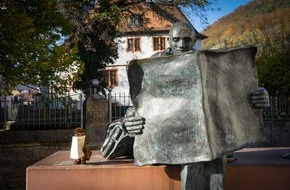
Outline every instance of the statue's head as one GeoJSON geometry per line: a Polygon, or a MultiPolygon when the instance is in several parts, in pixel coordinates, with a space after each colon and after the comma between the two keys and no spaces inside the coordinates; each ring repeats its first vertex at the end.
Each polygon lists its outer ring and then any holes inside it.
{"type": "Polygon", "coordinates": [[[170,30],[169,35],[169,46],[171,47],[172,51],[173,54],[177,54],[185,52],[192,50],[194,45],[196,41],[196,37],[195,32],[193,28],[189,23],[183,22],[178,22],[174,24],[170,30]]]}

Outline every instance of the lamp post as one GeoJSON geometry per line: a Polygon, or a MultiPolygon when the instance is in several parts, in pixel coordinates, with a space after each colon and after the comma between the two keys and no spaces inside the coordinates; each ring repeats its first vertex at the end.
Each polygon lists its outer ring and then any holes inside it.
{"type": "Polygon", "coordinates": [[[91,80],[91,84],[93,87],[93,96],[92,97],[96,100],[102,98],[104,98],[104,96],[98,93],[99,85],[100,85],[100,81],[97,79],[93,79],[91,80]]]}
{"type": "Polygon", "coordinates": [[[98,92],[98,90],[97,90],[100,83],[101,82],[97,79],[93,79],[92,78],[91,83],[93,87],[93,94],[97,94],[98,92]]]}
{"type": "Polygon", "coordinates": [[[109,114],[109,121],[111,124],[112,120],[112,94],[111,96],[112,88],[110,87],[108,87],[108,92],[109,90],[108,96],[108,100],[109,114]]]}

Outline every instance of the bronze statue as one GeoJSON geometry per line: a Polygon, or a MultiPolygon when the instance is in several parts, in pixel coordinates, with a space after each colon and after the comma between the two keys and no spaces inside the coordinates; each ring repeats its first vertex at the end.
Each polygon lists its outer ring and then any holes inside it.
{"type": "MultiPolygon", "coordinates": [[[[134,137],[137,135],[142,135],[143,130],[146,126],[145,122],[145,118],[136,115],[134,107],[128,109],[124,119],[112,122],[108,128],[106,139],[101,149],[101,152],[104,157],[110,159],[122,156],[133,156],[132,152],[133,152],[132,148],[134,143],[134,137]]],[[[224,174],[226,161],[224,156],[211,161],[205,162],[198,162],[182,164],[181,166],[182,170],[181,173],[182,189],[224,189],[224,174]]],[[[164,51],[153,55],[153,57],[175,55],[191,51],[195,51],[191,48],[195,45],[195,32],[190,24],[182,22],[174,24],[169,33],[169,43],[170,47],[164,51]]],[[[255,108],[261,108],[269,106],[269,97],[267,91],[263,88],[259,88],[258,90],[251,93],[250,102],[255,108]]]]}

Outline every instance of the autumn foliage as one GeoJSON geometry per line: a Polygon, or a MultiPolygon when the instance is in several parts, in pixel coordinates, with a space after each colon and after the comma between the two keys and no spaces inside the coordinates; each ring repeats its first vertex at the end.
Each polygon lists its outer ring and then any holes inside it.
{"type": "Polygon", "coordinates": [[[251,45],[258,47],[258,52],[256,58],[256,62],[258,70],[260,83],[259,85],[266,87],[271,95],[281,95],[290,96],[290,49],[289,45],[290,37],[290,2],[286,0],[256,0],[250,2],[246,5],[238,8],[232,13],[222,18],[206,29],[206,30],[202,33],[210,37],[203,41],[203,47],[207,49],[215,49],[251,45]]]}

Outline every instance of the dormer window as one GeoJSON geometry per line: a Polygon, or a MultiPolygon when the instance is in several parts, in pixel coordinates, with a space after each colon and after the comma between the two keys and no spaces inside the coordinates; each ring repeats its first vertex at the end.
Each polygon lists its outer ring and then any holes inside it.
{"type": "Polygon", "coordinates": [[[143,23],[143,15],[132,15],[130,18],[130,27],[135,28],[141,27],[143,23]]]}

